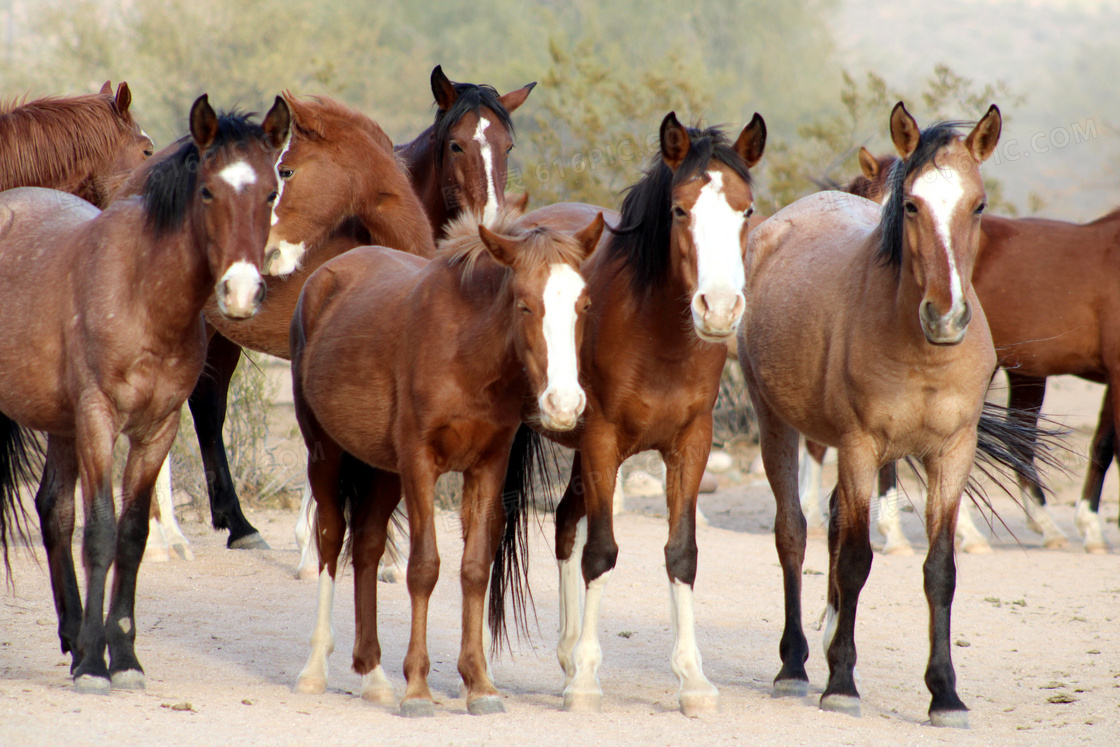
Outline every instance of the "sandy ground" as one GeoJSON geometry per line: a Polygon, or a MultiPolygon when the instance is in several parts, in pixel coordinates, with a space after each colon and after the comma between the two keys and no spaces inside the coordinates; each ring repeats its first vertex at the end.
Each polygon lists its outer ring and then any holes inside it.
{"type": "MultiPolygon", "coordinates": [[[[335,603],[336,650],[330,687],[324,696],[296,696],[290,689],[305,661],[316,601],[315,585],[295,581],[294,512],[264,511],[249,516],[275,550],[226,551],[223,537],[200,524],[184,524],[198,559],[142,566],[137,603],[138,653],[147,671],[147,690],[96,696],[73,693],[68,673],[69,656],[60,654],[48,578],[25,551],[13,563],[15,588],[0,594],[0,745],[48,743],[347,743],[370,742],[586,744],[592,740],[631,744],[745,742],[755,744],[1032,744],[1117,743],[1120,720],[1120,557],[1084,554],[1075,539],[1066,550],[1044,551],[1009,498],[996,497],[996,506],[1010,528],[993,531],[993,555],[959,555],[952,649],[961,696],[972,710],[970,732],[936,730],[927,724],[928,695],[922,679],[927,655],[927,617],[921,578],[923,547],[920,513],[904,513],[904,527],[920,552],[913,556],[877,556],[861,601],[857,631],[863,712],[861,719],[821,712],[815,705],[827,676],[816,626],[824,606],[827,559],[824,538],[811,538],[805,568],[805,625],[812,644],[809,698],[774,700],[769,685],[777,669],[782,616],[780,574],[772,539],[773,502],[764,479],[748,475],[724,480],[721,490],[700,500],[711,525],[699,528],[700,568],[696,586],[698,637],[707,675],[722,693],[720,714],[694,720],[676,712],[676,682],[668,664],[671,636],[663,550],[665,531],[663,498],[630,498],[627,512],[616,519],[620,559],[606,592],[602,625],[604,713],[580,717],[560,711],[562,675],[555,659],[557,603],[549,517],[534,534],[531,569],[540,629],[492,666],[508,712],[498,716],[471,718],[458,694],[459,591],[456,575],[461,547],[455,515],[443,514],[438,522],[444,574],[435,592],[430,623],[431,685],[438,701],[436,718],[413,722],[358,698],[359,677],[348,669],[354,630],[351,575],[343,577],[335,603]]],[[[403,584],[379,584],[384,665],[400,694],[409,602],[403,584]]],[[[1072,445],[1083,450],[1099,401],[1099,388],[1061,379],[1047,404],[1075,428],[1072,445]]],[[[1071,457],[1072,476],[1057,479],[1056,521],[1071,536],[1082,467],[1071,457]]],[[[1106,538],[1119,549],[1115,476],[1106,484],[1106,538]]]]}

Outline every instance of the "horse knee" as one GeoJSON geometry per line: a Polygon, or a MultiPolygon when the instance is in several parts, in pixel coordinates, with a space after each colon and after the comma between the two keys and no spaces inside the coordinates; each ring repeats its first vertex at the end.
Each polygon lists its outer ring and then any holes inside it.
{"type": "Polygon", "coordinates": [[[589,582],[599,577],[614,568],[617,559],[618,545],[611,539],[604,542],[593,542],[589,541],[584,550],[581,566],[585,581],[589,582]]]}

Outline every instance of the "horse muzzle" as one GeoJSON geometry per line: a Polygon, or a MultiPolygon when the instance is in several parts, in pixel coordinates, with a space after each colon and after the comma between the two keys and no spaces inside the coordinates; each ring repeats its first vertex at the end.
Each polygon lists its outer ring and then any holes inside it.
{"type": "Polygon", "coordinates": [[[285,277],[298,270],[307,251],[307,247],[304,242],[294,243],[282,240],[273,240],[271,235],[265,251],[265,259],[262,267],[266,275],[285,277]]]}
{"type": "Polygon", "coordinates": [[[932,302],[925,300],[921,305],[919,314],[922,330],[929,343],[936,345],[950,346],[958,344],[963,341],[972,316],[971,305],[966,301],[958,308],[952,309],[946,314],[941,314],[932,302]]]}
{"type": "Polygon", "coordinates": [[[548,430],[557,431],[572,431],[577,425],[586,405],[586,396],[582,389],[576,389],[571,391],[547,390],[538,398],[538,406],[541,424],[548,430]]]}
{"type": "Polygon", "coordinates": [[[694,326],[698,336],[705,341],[716,343],[723,343],[733,339],[745,308],[745,298],[742,292],[734,291],[716,291],[712,292],[697,292],[693,297],[691,308],[694,326]]]}
{"type": "Polygon", "coordinates": [[[265,296],[266,286],[257,268],[248,262],[239,261],[232,264],[216,285],[215,294],[219,309],[225,316],[236,319],[248,318],[256,314],[265,296]]]}

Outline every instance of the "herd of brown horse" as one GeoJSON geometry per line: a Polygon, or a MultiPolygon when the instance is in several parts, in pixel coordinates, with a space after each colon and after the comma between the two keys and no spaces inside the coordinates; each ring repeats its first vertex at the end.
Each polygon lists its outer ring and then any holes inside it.
{"type": "MultiPolygon", "coordinates": [[[[705,677],[695,635],[696,499],[712,439],[712,413],[729,344],[735,343],[759,420],[763,458],[777,504],[776,539],[787,597],[775,695],[807,693],[800,590],[807,531],[798,491],[798,434],[839,450],[839,480],[829,506],[828,682],[820,707],[856,715],[854,620],[859,593],[871,567],[870,502],[878,469],[912,456],[925,470],[930,659],[926,675],[932,724],[965,727],[968,711],[957,695],[949,641],[957,511],[978,457],[1010,467],[1036,492],[1037,415],[1045,376],[1068,372],[1109,382],[1108,293],[1028,319],[1005,293],[1008,276],[1030,251],[1054,270],[1028,287],[1062,298],[1088,267],[1057,256],[1041,229],[1076,232],[1069,224],[1020,226],[988,216],[979,169],[998,143],[1002,118],[994,105],[977,124],[939,123],[923,131],[900,103],[890,115],[897,160],[860,159],[868,175],[850,189],[882,200],[833,191],[807,196],[764,221],[754,218],[751,170],[763,156],[767,127],[757,113],[736,138],[663,118],[657,155],[616,211],[583,204],[555,204],[528,212],[504,193],[515,111],[534,86],[501,95],[488,86],[451,82],[438,66],[430,78],[437,111],[432,127],[399,149],[370,118],[331,99],[282,94],[259,125],[243,114],[215,112],[204,95],[191,107],[188,136],[158,153],[130,114],[130,90],[32,102],[0,109],[0,289],[9,336],[0,343],[0,534],[4,550],[29,530],[19,486],[36,478],[37,430],[46,434],[46,455],[35,503],[47,553],[63,651],[72,653],[74,686],[89,693],[144,686],[135,648],[135,581],[147,535],[153,485],[174,438],[181,406],[189,401],[206,466],[213,525],[230,531],[230,548],[264,544],[239,507],[221,438],[227,388],[243,347],[291,359],[297,420],[307,445],[319,560],[319,609],[299,692],[325,690],[335,581],[346,535],[352,537],[357,627],[352,662],[367,700],[396,703],[377,637],[377,572],[392,515],[403,499],[409,522],[408,589],[413,606],[401,714],[433,715],[426,636],[428,602],[439,571],[434,522],[434,481],[446,471],[463,472],[463,630],[459,666],[471,714],[505,710],[487,667],[485,619],[502,635],[507,595],[524,620],[526,519],[548,440],[576,450],[570,479],[556,512],[564,707],[576,711],[600,710],[598,621],[605,587],[617,558],[611,501],[620,463],[637,452],[655,448],[665,460],[669,534],[665,552],[673,620],[673,666],[682,713],[701,714],[718,709],[719,692],[705,677]],[[84,507],[85,606],[70,552],[79,479],[84,507]],[[1014,368],[1011,411],[996,412],[984,395],[997,367],[1014,368]],[[112,493],[112,444],[122,434],[130,441],[118,512],[112,493]],[[109,612],[102,615],[108,568],[116,563],[109,612]]],[[[1095,493],[1116,441],[1114,420],[1103,417],[1094,448],[1095,493]]],[[[1103,256],[1116,241],[1104,218],[1090,227],[1103,256]]]]}

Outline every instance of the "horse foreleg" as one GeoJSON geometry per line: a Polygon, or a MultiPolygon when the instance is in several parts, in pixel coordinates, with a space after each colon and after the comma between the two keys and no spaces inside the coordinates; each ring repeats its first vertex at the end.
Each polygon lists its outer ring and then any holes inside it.
{"type": "Polygon", "coordinates": [[[406,576],[412,610],[412,620],[409,644],[403,667],[406,680],[406,691],[401,703],[401,715],[408,717],[434,716],[434,702],[427,680],[430,669],[430,661],[427,648],[427,620],[430,597],[438,577],[440,564],[434,520],[434,491],[437,474],[435,467],[426,456],[414,455],[411,459],[405,458],[401,476],[409,519],[410,537],[410,552],[406,576]]]}
{"type": "MultiPolygon", "coordinates": [[[[1028,519],[1027,524],[1028,528],[1042,535],[1043,546],[1052,549],[1059,549],[1068,545],[1068,539],[1052,518],[1046,506],[1045,497],[1039,487],[1033,483],[1029,476],[1018,475],[1022,504],[1028,519]]],[[[1037,424],[1037,419],[1044,400],[1046,382],[1044,378],[1031,377],[1007,371],[1009,386],[1009,407],[1022,412],[1021,418],[1024,426],[1033,431],[1037,424]]]]}
{"type": "Polygon", "coordinates": [[[875,520],[876,529],[884,536],[885,540],[882,552],[889,555],[911,555],[914,551],[901,526],[901,493],[897,486],[897,464],[892,462],[882,467],[879,472],[878,483],[879,490],[873,512],[877,513],[875,520]]]}
{"type": "MultiPolygon", "coordinates": [[[[117,548],[117,527],[112,489],[112,448],[116,435],[105,404],[92,397],[83,400],[78,411],[82,414],[77,423],[77,446],[85,522],[83,537],[83,563],[86,581],[86,600],[78,641],[79,662],[73,673],[75,688],[80,692],[106,694],[111,690],[110,673],[105,661],[106,635],[104,620],[104,604],[107,576],[117,548]]],[[[146,512],[143,518],[146,530],[148,516],[146,512]]]]}
{"type": "MultiPolygon", "coordinates": [[[[310,436],[308,430],[304,430],[304,439],[317,448],[308,462],[308,478],[315,503],[317,529],[311,541],[317,544],[319,553],[319,572],[316,621],[309,642],[310,650],[307,662],[297,677],[294,690],[298,693],[317,694],[325,692],[329,677],[328,659],[334,648],[334,635],[332,623],[333,607],[338,558],[342,548],[345,531],[345,521],[339,487],[340,472],[343,453],[340,447],[312,425],[316,432],[310,436]]],[[[301,421],[301,429],[306,422],[301,421]]]]}
{"type": "Polygon", "coordinates": [[[807,523],[807,528],[809,536],[820,536],[827,532],[826,520],[820,506],[823,461],[827,448],[806,439],[804,453],[799,455],[798,487],[801,508],[807,523]]]}
{"type": "Polygon", "coordinates": [[[119,518],[113,589],[106,625],[107,637],[111,660],[110,668],[112,687],[116,689],[144,689],[144,674],[135,654],[136,623],[135,618],[135,595],[138,571],[147,541],[152,493],[158,476],[166,460],[179,425],[177,408],[144,439],[130,438],[130,448],[122,480],[122,504],[119,518]]]}
{"type": "Polygon", "coordinates": [[[358,501],[351,507],[352,543],[353,549],[356,627],[353,661],[353,670],[362,676],[361,698],[384,705],[396,705],[396,697],[392,686],[381,665],[382,653],[378,636],[377,614],[378,566],[385,549],[389,519],[401,498],[401,483],[398,475],[352,463],[349,468],[366,476],[353,489],[358,501]]]}
{"type": "MultiPolygon", "coordinates": [[[[490,587],[491,572],[505,523],[506,511],[503,504],[502,483],[508,461],[506,450],[465,472],[461,513],[464,535],[464,549],[461,568],[462,610],[462,634],[458,670],[466,687],[467,709],[473,716],[505,712],[501,698],[493,683],[488,667],[485,634],[487,593],[490,587]]],[[[517,584],[517,579],[506,579],[506,583],[517,584]]]]}
{"type": "Polygon", "coordinates": [[[225,418],[229,385],[241,355],[241,348],[220,334],[216,334],[211,338],[207,351],[206,366],[189,398],[189,406],[193,419],[205,470],[213,528],[230,530],[227,546],[232,549],[269,549],[267,544],[243,514],[232,480],[222,433],[225,418]]]}
{"type": "MultiPolygon", "coordinates": [[[[782,666],[773,683],[773,695],[804,697],[808,692],[808,676],[804,667],[809,654],[808,643],[803,631],[801,599],[802,576],[807,534],[807,523],[800,506],[797,481],[798,433],[773,413],[762,397],[755,396],[752,385],[752,396],[759,425],[761,453],[767,477],[776,501],[775,542],[783,577],[784,599],[784,628],[779,647],[782,666]]],[[[744,367],[748,382],[754,384],[748,367],[744,367]]],[[[828,526],[831,534],[833,524],[830,519],[828,526]]]]}
{"type": "Polygon", "coordinates": [[[62,652],[72,654],[71,672],[79,663],[78,640],[82,617],[82,602],[77,582],[72,552],[72,540],[75,521],[74,490],[78,475],[78,466],[74,440],[51,435],[48,439],[46,462],[35,501],[48,560],[53,596],[59,623],[58,630],[62,652]]]}
{"type": "Polygon", "coordinates": [[[598,629],[603,592],[616,563],[618,548],[613,535],[613,494],[619,462],[613,434],[603,433],[596,436],[585,431],[584,442],[589,445],[581,449],[581,479],[587,523],[587,541],[581,558],[581,569],[586,590],[580,635],[572,654],[573,672],[563,692],[565,710],[577,712],[598,712],[601,708],[602,693],[597,674],[602,658],[598,629]]]}
{"type": "Polygon", "coordinates": [[[1082,537],[1085,551],[1092,553],[1106,553],[1111,550],[1104,536],[1103,525],[1099,516],[1099,507],[1104,479],[1117,447],[1117,425],[1120,420],[1120,410],[1113,401],[1112,385],[1105,390],[1098,424],[1090,446],[1089,463],[1081,498],[1077,504],[1075,512],[1075,524],[1082,537]]]}
{"type": "Polygon", "coordinates": [[[557,658],[565,674],[564,688],[568,686],[575,672],[572,655],[579,636],[582,613],[581,595],[583,589],[580,566],[587,537],[587,523],[584,510],[580,454],[575,452],[569,484],[556,510],[556,551],[559,574],[559,637],[557,649],[557,658]]]}
{"type": "Polygon", "coordinates": [[[958,435],[959,443],[938,458],[930,457],[925,460],[928,484],[926,519],[929,550],[923,567],[925,591],[930,613],[930,655],[924,680],[932,696],[929,713],[933,726],[967,727],[967,709],[957,694],[950,642],[951,608],[955,587],[954,535],[960,501],[974,458],[975,431],[958,435]]]}
{"type": "Polygon", "coordinates": [[[165,461],[156,480],[149,527],[148,539],[144,554],[144,560],[160,562],[170,560],[170,551],[174,550],[183,560],[192,561],[194,557],[189,541],[182,532],[176,518],[174,508],[169,456],[165,461]]]}
{"type": "Polygon", "coordinates": [[[855,680],[856,649],[854,640],[856,611],[860,592],[869,574],[873,558],[870,542],[870,496],[878,465],[873,446],[860,440],[841,445],[838,462],[839,479],[832,501],[832,511],[829,524],[830,566],[829,619],[825,639],[826,656],[829,666],[829,680],[820,701],[820,709],[860,716],[860,702],[855,680]]]}
{"type": "Polygon", "coordinates": [[[710,414],[698,419],[680,435],[673,449],[661,451],[666,467],[666,496],[669,515],[669,538],[665,547],[666,569],[668,574],[674,642],[670,666],[679,679],[678,699],[679,707],[684,715],[690,716],[717,712],[719,705],[719,691],[704,675],[701,656],[696,640],[693,595],[697,566],[696,523],[696,504],[699,488],[709,454],[711,441],[711,418],[710,414]]]}

